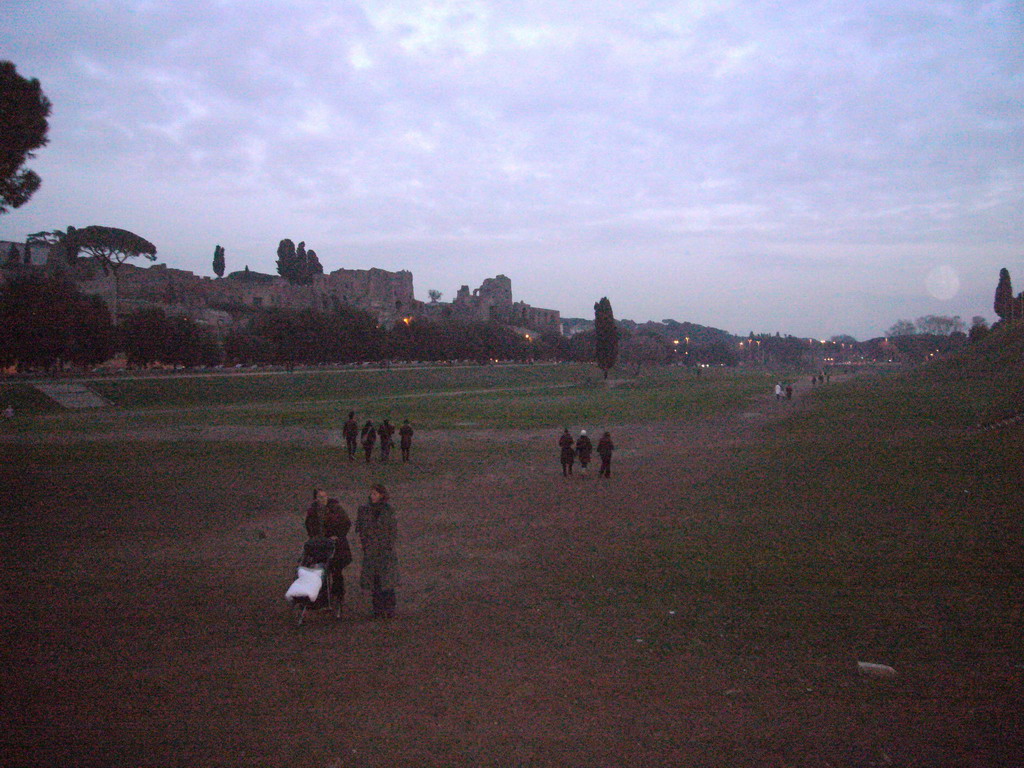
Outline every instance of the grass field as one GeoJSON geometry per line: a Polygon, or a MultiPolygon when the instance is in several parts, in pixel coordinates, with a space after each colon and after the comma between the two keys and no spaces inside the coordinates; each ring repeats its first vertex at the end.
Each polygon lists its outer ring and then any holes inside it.
{"type": "Polygon", "coordinates": [[[802,393],[799,403],[777,405],[766,373],[660,371],[604,384],[593,370],[568,366],[333,372],[112,381],[95,385],[116,408],[84,414],[56,412],[28,398],[3,447],[3,649],[4,718],[18,726],[0,749],[0,764],[152,764],[469,765],[807,765],[1004,766],[1024,755],[1024,511],[1024,428],[1010,421],[1024,402],[1024,333],[996,334],[961,357],[912,371],[860,376],[802,393]],[[311,486],[322,484],[351,498],[372,479],[386,481],[402,501],[409,619],[387,628],[356,620],[316,637],[317,652],[304,655],[273,610],[298,537],[296,514],[311,486]],[[342,464],[338,447],[325,440],[185,440],[174,428],[230,425],[256,430],[336,430],[349,407],[373,418],[410,416],[420,431],[417,466],[342,464]],[[552,447],[562,426],[612,429],[620,442],[615,484],[561,483],[552,447]],[[358,677],[344,687],[303,688],[298,679],[319,678],[327,648],[358,677]],[[107,610],[119,579],[157,597],[153,612],[139,603],[107,610]],[[72,734],[63,748],[27,723],[55,711],[72,734]],[[892,682],[856,678],[856,661],[890,664],[899,674],[892,682]],[[231,582],[210,598],[209,574],[231,563],[231,582]],[[302,722],[291,711],[317,712],[318,730],[295,737],[302,722]],[[28,579],[41,598],[20,606],[16,589],[28,579]],[[116,656],[116,649],[149,660],[137,670],[116,656]],[[193,704],[206,720],[182,714],[193,704]]]}
{"type": "Polygon", "coordinates": [[[646,422],[670,418],[697,418],[732,408],[754,394],[769,390],[772,380],[764,372],[748,373],[717,369],[701,374],[680,367],[644,371],[643,375],[606,383],[592,366],[568,365],[442,367],[413,369],[349,369],[307,372],[177,376],[87,380],[88,385],[115,405],[111,410],[71,413],[58,410],[23,383],[0,388],[0,402],[15,401],[23,418],[13,427],[26,432],[111,429],[158,425],[219,424],[339,428],[349,410],[354,409],[364,418],[390,418],[394,424],[409,416],[422,429],[447,429],[463,427],[510,429],[602,422],[607,424],[646,422]]]}

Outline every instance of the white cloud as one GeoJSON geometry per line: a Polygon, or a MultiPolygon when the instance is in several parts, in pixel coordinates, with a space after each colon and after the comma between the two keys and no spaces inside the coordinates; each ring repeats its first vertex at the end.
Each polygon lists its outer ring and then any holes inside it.
{"type": "Polygon", "coordinates": [[[367,15],[373,24],[387,36],[393,38],[404,51],[412,55],[425,55],[452,50],[471,56],[484,55],[490,48],[488,28],[489,13],[487,4],[478,0],[427,0],[413,3],[401,2],[373,4],[366,9],[367,15]]]}
{"type": "Polygon", "coordinates": [[[315,102],[306,106],[297,125],[298,130],[303,133],[315,136],[327,136],[331,133],[333,122],[332,110],[329,106],[321,102],[315,102]]]}
{"type": "Polygon", "coordinates": [[[357,43],[351,46],[349,53],[349,62],[354,69],[359,70],[365,70],[370,69],[374,66],[374,62],[365,45],[357,43]]]}

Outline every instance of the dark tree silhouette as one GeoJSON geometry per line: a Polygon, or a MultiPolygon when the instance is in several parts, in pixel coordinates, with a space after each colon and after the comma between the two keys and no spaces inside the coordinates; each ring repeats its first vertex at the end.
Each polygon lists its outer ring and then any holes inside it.
{"type": "Polygon", "coordinates": [[[1013,293],[1010,275],[1006,268],[1001,268],[999,275],[999,279],[995,293],[994,303],[993,307],[996,314],[1003,320],[1007,320],[1012,319],[1014,306],[1013,293]]]}
{"type": "Polygon", "coordinates": [[[311,283],[312,279],[312,276],[317,274],[324,275],[324,269],[314,250],[311,249],[307,251],[307,268],[311,283]]]}
{"type": "Polygon", "coordinates": [[[78,238],[78,230],[70,225],[65,231],[60,230],[44,231],[28,235],[26,242],[26,247],[42,243],[50,246],[50,260],[54,263],[65,263],[69,265],[74,265],[81,248],[78,238]]]}
{"type": "Polygon", "coordinates": [[[221,246],[216,244],[214,253],[212,266],[214,272],[218,278],[223,277],[226,265],[225,260],[225,249],[221,246]]]}
{"type": "Polygon", "coordinates": [[[306,284],[311,281],[308,278],[308,260],[304,241],[300,241],[296,248],[294,265],[295,271],[293,282],[300,284],[306,284]]]}
{"type": "Polygon", "coordinates": [[[96,364],[110,357],[113,351],[113,330],[109,313],[101,298],[81,294],[71,283],[59,277],[27,276],[10,279],[0,292],[0,365],[18,364],[19,368],[48,368],[66,361],[86,366],[96,364]]]}
{"type": "Polygon", "coordinates": [[[290,239],[284,239],[279,243],[277,265],[278,273],[290,283],[300,285],[307,285],[312,283],[314,275],[325,273],[315,251],[306,249],[304,241],[295,246],[290,239]]]}
{"type": "Polygon", "coordinates": [[[165,312],[158,308],[138,310],[127,315],[119,327],[120,343],[128,365],[132,367],[145,367],[160,360],[166,347],[169,334],[169,325],[165,312]]]}
{"type": "Polygon", "coordinates": [[[101,265],[105,274],[113,274],[115,285],[113,315],[116,323],[119,312],[119,270],[126,261],[142,256],[151,261],[156,261],[156,247],[147,240],[127,230],[95,225],[74,231],[74,246],[97,259],[101,265]]]}
{"type": "Polygon", "coordinates": [[[615,321],[610,301],[607,297],[604,297],[594,305],[595,313],[595,352],[597,365],[602,371],[607,380],[608,371],[615,366],[618,355],[618,345],[619,333],[615,321]]]}
{"type": "Polygon", "coordinates": [[[41,179],[34,171],[21,168],[26,161],[34,156],[34,150],[47,144],[48,118],[51,107],[50,102],[42,92],[39,81],[35,79],[29,80],[18,75],[15,65],[9,61],[0,61],[0,214],[25,204],[41,184],[41,179]]]}
{"type": "Polygon", "coordinates": [[[286,238],[280,241],[277,252],[277,271],[279,275],[283,277],[291,283],[297,282],[296,278],[298,274],[295,245],[291,240],[286,238]]]}

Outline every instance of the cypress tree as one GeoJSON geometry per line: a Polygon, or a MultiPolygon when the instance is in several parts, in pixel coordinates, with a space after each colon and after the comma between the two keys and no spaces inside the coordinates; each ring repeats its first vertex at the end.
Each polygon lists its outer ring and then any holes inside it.
{"type": "Polygon", "coordinates": [[[223,277],[225,270],[225,252],[224,248],[216,244],[213,259],[213,270],[217,277],[219,278],[223,277]]]}
{"type": "Polygon", "coordinates": [[[287,238],[280,241],[277,252],[278,257],[277,262],[277,273],[290,282],[295,282],[297,277],[296,262],[296,252],[294,243],[287,238]]]}
{"type": "Polygon", "coordinates": [[[1001,268],[999,275],[999,279],[995,293],[994,308],[995,313],[1003,320],[1011,319],[1013,315],[1013,295],[1011,281],[1009,273],[1006,268],[1001,268]]]}
{"type": "Polygon", "coordinates": [[[295,257],[295,274],[292,282],[299,284],[306,284],[310,282],[306,251],[304,241],[302,241],[296,246],[295,257]]]}
{"type": "Polygon", "coordinates": [[[604,297],[594,305],[595,313],[595,336],[596,358],[597,365],[603,372],[605,380],[607,378],[608,372],[615,364],[617,359],[619,335],[610,302],[608,297],[604,297]]]}
{"type": "Polygon", "coordinates": [[[308,269],[310,276],[318,274],[324,274],[324,269],[314,250],[311,249],[307,251],[307,257],[308,269]]]}

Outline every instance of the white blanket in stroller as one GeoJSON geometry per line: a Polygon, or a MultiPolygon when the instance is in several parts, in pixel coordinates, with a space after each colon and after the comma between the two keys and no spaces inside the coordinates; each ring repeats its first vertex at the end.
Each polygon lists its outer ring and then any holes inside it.
{"type": "Polygon", "coordinates": [[[299,566],[297,570],[297,577],[288,589],[285,596],[290,602],[300,598],[306,598],[311,602],[315,602],[323,585],[324,577],[324,570],[320,567],[310,568],[299,566]]]}

